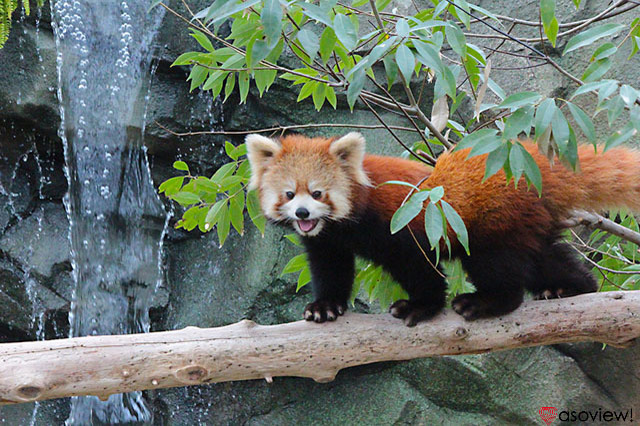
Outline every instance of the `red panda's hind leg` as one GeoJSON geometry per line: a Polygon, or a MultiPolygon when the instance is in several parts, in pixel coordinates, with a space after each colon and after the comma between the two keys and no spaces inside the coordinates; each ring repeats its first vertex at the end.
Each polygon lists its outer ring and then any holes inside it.
{"type": "Polygon", "coordinates": [[[587,265],[579,260],[569,244],[558,242],[552,242],[544,247],[536,261],[539,273],[534,280],[528,283],[527,288],[533,295],[536,300],[567,297],[597,291],[597,283],[587,265]]]}
{"type": "Polygon", "coordinates": [[[535,264],[529,254],[511,249],[504,248],[481,251],[475,250],[470,257],[462,258],[462,262],[471,279],[477,291],[473,293],[467,293],[459,295],[452,300],[452,309],[468,320],[505,315],[519,307],[523,300],[525,283],[531,283],[535,276],[535,264]]]}

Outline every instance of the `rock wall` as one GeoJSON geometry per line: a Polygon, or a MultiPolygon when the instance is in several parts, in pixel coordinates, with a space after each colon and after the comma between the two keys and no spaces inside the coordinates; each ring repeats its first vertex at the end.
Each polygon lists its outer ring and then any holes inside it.
{"type": "MultiPolygon", "coordinates": [[[[429,424],[540,424],[538,408],[553,405],[560,410],[635,409],[640,416],[640,343],[625,351],[592,343],[532,348],[486,355],[447,357],[357,367],[342,371],[334,382],[325,385],[298,378],[276,378],[272,384],[260,381],[221,384],[147,392],[146,396],[154,407],[155,423],[171,425],[212,424],[292,424],[296,423],[429,424]]],[[[62,201],[66,188],[62,144],[57,135],[60,120],[56,94],[55,47],[47,8],[28,18],[16,12],[11,37],[0,54],[0,118],[0,342],[65,337],[69,331],[67,317],[73,284],[67,235],[68,225],[62,201]]],[[[263,239],[254,231],[242,238],[232,235],[223,249],[218,249],[215,235],[170,231],[165,245],[166,280],[152,312],[153,330],[175,329],[190,325],[205,327],[218,326],[249,318],[265,324],[296,320],[310,297],[306,289],[297,294],[291,278],[279,276],[281,269],[294,251],[284,240],[282,231],[271,227],[263,239]]],[[[295,104],[297,94],[286,83],[277,83],[261,100],[253,90],[246,105],[238,105],[236,98],[223,105],[200,92],[188,93],[185,70],[168,66],[183,50],[198,49],[181,22],[168,13],[158,38],[157,69],[152,85],[145,140],[156,185],[174,173],[170,166],[177,157],[186,160],[198,173],[209,173],[224,161],[221,146],[225,138],[212,136],[174,137],[155,125],[156,121],[178,132],[218,129],[241,130],[275,125],[317,122],[371,123],[372,118],[365,110],[326,110],[318,114],[309,103],[295,104]]],[[[567,94],[571,84],[547,66],[528,70],[492,74],[507,91],[526,87],[556,95],[567,94]]],[[[68,399],[0,408],[0,424],[62,424],[68,415],[68,399]]],[[[537,1],[481,1],[483,7],[519,18],[536,20],[537,1]]],[[[584,0],[578,13],[569,0],[558,2],[561,17],[575,21],[607,6],[593,0],[584,0]]],[[[374,152],[399,152],[382,129],[364,132],[374,152]]],[[[609,75],[639,82],[639,54],[632,63],[618,62],[609,75]]],[[[561,59],[557,50],[551,50],[563,66],[577,73],[589,59],[586,51],[561,59]]],[[[493,68],[526,65],[521,59],[497,59],[493,68]]],[[[359,310],[377,310],[358,300],[359,310]]],[[[386,113],[389,122],[401,124],[401,119],[386,113]]],[[[505,45],[505,49],[520,51],[520,47],[505,45]]],[[[169,2],[173,7],[180,8],[178,0],[169,2]]],[[[400,8],[411,2],[398,1],[400,8]]]]}

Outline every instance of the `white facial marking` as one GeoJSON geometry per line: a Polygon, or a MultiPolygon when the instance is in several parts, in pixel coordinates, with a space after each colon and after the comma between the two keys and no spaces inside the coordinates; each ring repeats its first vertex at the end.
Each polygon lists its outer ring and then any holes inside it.
{"type": "Polygon", "coordinates": [[[312,198],[310,194],[297,194],[294,198],[283,205],[281,209],[289,218],[294,220],[301,219],[296,216],[296,211],[300,208],[304,208],[309,211],[309,215],[306,219],[317,219],[326,216],[330,213],[328,206],[325,204],[312,198]]]}

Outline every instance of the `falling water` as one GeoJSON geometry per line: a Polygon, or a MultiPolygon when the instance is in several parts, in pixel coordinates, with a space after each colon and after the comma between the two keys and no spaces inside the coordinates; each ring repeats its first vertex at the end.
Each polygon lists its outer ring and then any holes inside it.
{"type": "MultiPolygon", "coordinates": [[[[52,0],[53,23],[58,54],[59,96],[62,121],[60,135],[65,144],[66,171],[70,189],[64,201],[70,224],[70,237],[74,275],[76,285],[70,317],[72,336],[147,332],[150,325],[148,312],[154,293],[162,278],[159,263],[162,239],[166,228],[167,215],[152,185],[146,153],[142,147],[142,139],[150,74],[151,42],[162,18],[160,10],[148,11],[149,2],[140,0],[52,0]]],[[[95,397],[74,398],[68,424],[115,423],[151,423],[152,416],[140,392],[123,395],[112,395],[104,402],[95,397]]]]}

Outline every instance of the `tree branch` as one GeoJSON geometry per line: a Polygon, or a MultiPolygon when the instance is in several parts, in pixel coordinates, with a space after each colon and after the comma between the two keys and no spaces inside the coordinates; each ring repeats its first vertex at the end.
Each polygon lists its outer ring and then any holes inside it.
{"type": "Polygon", "coordinates": [[[189,327],[182,330],[117,336],[95,336],[45,341],[0,344],[0,405],[82,395],[96,395],[103,399],[115,393],[238,380],[265,379],[270,382],[277,376],[308,377],[320,382],[332,381],[340,369],[381,361],[404,360],[432,356],[485,353],[493,351],[566,342],[599,341],[614,346],[625,346],[640,335],[640,291],[621,291],[584,295],[563,299],[525,302],[518,310],[504,317],[470,322],[449,310],[410,329],[389,315],[348,314],[337,321],[323,324],[302,321],[272,326],[262,326],[247,320],[224,327],[205,329],[189,327]]]}
{"type": "Polygon", "coordinates": [[[572,216],[562,223],[566,227],[574,227],[580,225],[584,225],[590,228],[596,228],[604,230],[608,232],[640,246],[640,233],[636,232],[600,215],[580,210],[572,211],[572,216]]]}

